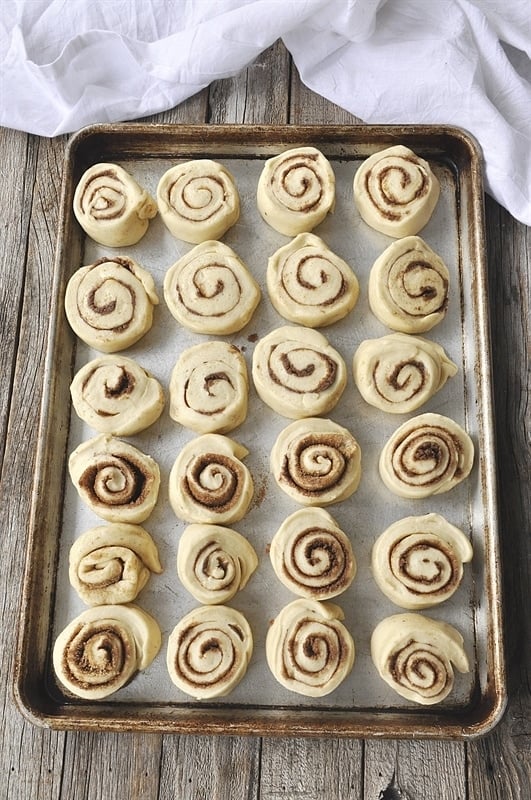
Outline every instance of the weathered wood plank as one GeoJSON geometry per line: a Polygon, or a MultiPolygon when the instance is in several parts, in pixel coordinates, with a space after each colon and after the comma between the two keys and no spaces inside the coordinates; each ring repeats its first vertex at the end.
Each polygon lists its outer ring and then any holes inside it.
{"type": "Polygon", "coordinates": [[[465,749],[461,743],[429,741],[398,741],[381,740],[365,742],[364,771],[364,797],[368,800],[377,800],[387,787],[393,786],[411,800],[435,800],[440,797],[446,800],[463,800],[467,797],[465,769],[465,749]]]}
{"type": "Polygon", "coordinates": [[[311,90],[302,83],[297,69],[293,65],[291,76],[290,111],[290,122],[301,125],[308,124],[334,125],[359,123],[360,119],[354,116],[347,111],[325,99],[311,90]]]}
{"type": "Polygon", "coordinates": [[[137,800],[148,800],[158,797],[159,783],[159,764],[162,739],[161,735],[135,734],[118,734],[78,732],[74,735],[68,734],[65,751],[63,778],[60,796],[62,800],[82,800],[92,798],[100,800],[115,800],[122,797],[137,800]]]}
{"type": "Polygon", "coordinates": [[[190,124],[200,124],[206,122],[208,110],[208,90],[205,89],[192,96],[176,107],[165,112],[149,116],[138,121],[153,123],[190,124]]]}
{"type": "Polygon", "coordinates": [[[0,386],[0,458],[3,457],[6,430],[12,391],[12,379],[19,332],[19,325],[25,273],[26,245],[30,223],[34,178],[36,166],[36,148],[32,138],[21,132],[2,128],[0,132],[0,141],[2,189],[0,200],[2,234],[0,238],[0,263],[2,267],[2,280],[0,286],[0,331],[2,346],[0,350],[0,374],[5,377],[0,386]]]}
{"type": "Polygon", "coordinates": [[[315,800],[320,797],[329,800],[360,800],[363,796],[363,742],[356,740],[333,739],[263,739],[260,784],[260,800],[278,800],[282,798],[292,798],[298,800],[315,800]]]}
{"type": "Polygon", "coordinates": [[[192,800],[253,800],[258,797],[260,758],[260,740],[241,737],[210,737],[190,736],[172,737],[168,736],[164,739],[160,778],[160,793],[157,800],[173,800],[177,796],[192,800]]]}
{"type": "Polygon", "coordinates": [[[289,95],[288,91],[290,68],[289,57],[281,42],[277,42],[235,77],[213,82],[210,88],[209,99],[209,123],[284,124],[287,120],[289,95]]]}
{"type": "Polygon", "coordinates": [[[9,221],[3,265],[3,289],[11,294],[2,310],[12,317],[3,328],[8,336],[1,350],[12,359],[7,367],[12,393],[8,409],[9,423],[4,455],[0,493],[0,526],[3,533],[3,549],[6,554],[0,561],[0,586],[4,642],[10,642],[0,651],[2,682],[0,692],[2,700],[2,722],[0,736],[3,771],[10,800],[21,800],[58,797],[60,789],[64,735],[34,728],[23,720],[14,704],[12,696],[14,633],[17,629],[21,582],[24,559],[24,533],[27,527],[36,441],[50,295],[60,179],[60,170],[64,140],[40,140],[35,137],[22,137],[12,131],[10,157],[18,161],[18,177],[14,177],[14,189],[18,196],[22,179],[21,205],[11,193],[11,184],[1,194],[2,218],[9,221]],[[18,304],[22,313],[18,319],[18,304]]]}
{"type": "Polygon", "coordinates": [[[531,782],[531,702],[529,688],[531,684],[531,618],[528,612],[531,604],[531,566],[529,556],[529,532],[531,528],[531,466],[529,456],[529,442],[531,437],[530,388],[529,376],[531,335],[530,324],[531,304],[531,229],[520,225],[492,200],[486,204],[488,241],[488,253],[495,407],[496,411],[501,547],[502,554],[506,644],[510,700],[504,719],[491,735],[468,746],[470,800],[515,800],[527,796],[531,782]]]}

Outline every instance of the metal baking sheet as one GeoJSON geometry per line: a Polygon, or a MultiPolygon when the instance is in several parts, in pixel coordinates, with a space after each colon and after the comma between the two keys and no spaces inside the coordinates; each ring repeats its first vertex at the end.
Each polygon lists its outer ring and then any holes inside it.
{"type": "MultiPolygon", "coordinates": [[[[297,127],[112,125],[88,127],[72,138],[66,156],[49,347],[17,658],[16,693],[22,711],[35,723],[60,728],[280,735],[408,736],[458,738],[475,736],[490,730],[503,713],[505,696],[489,349],[480,156],[474,141],[463,131],[451,128],[384,126],[297,127]],[[268,625],[284,605],[295,598],[276,578],[268,557],[268,544],[282,521],[299,507],[279,490],[269,472],[269,452],[278,432],[290,422],[264,406],[251,385],[248,420],[228,435],[248,447],[246,462],[255,481],[255,495],[247,516],[232,527],[247,536],[259,555],[259,567],[245,588],[229,604],[246,614],[253,630],[254,652],[245,678],[228,697],[199,703],[178,690],[169,679],[164,658],[168,635],[181,617],[198,604],[179,582],[176,570],[177,544],[185,523],[175,518],[168,501],[168,474],[181,446],[196,435],[171,421],[166,407],[158,423],[127,440],[155,458],[161,467],[162,485],[156,510],[143,525],[156,541],[165,571],[152,577],[136,602],[156,618],[163,632],[163,647],[151,666],[105,702],[86,702],[64,697],[51,669],[51,649],[57,633],[85,607],[68,583],[68,551],[75,538],[86,529],[104,523],[82,504],[68,479],[67,455],[81,442],[96,435],[70,408],[69,384],[75,371],[98,354],[76,339],[66,321],[63,308],[64,288],[74,270],[109,252],[83,235],[71,212],[74,189],[83,171],[91,164],[106,160],[121,164],[155,196],[159,177],[176,162],[205,156],[222,162],[234,175],[242,201],[240,220],[222,239],[244,260],[262,288],[262,300],[250,323],[239,333],[225,338],[243,351],[249,369],[256,340],[284,323],[269,301],[265,281],[267,257],[289,240],[263,223],[256,206],[256,185],[265,159],[287,148],[312,143],[330,159],[336,176],[336,208],[314,232],[354,268],[360,283],[360,300],[345,320],[321,330],[345,358],[350,378],[339,404],[328,416],[351,430],[361,446],[363,475],[359,489],[350,499],[327,508],[351,539],[358,567],[352,587],[332,601],[341,606],[357,649],[351,675],[331,694],[318,700],[289,692],[277,683],[266,665],[264,644],[268,625]],[[468,429],[478,453],[471,477],[447,494],[415,501],[394,497],[378,476],[377,461],[385,441],[406,417],[380,412],[364,403],[352,380],[351,359],[360,341],[390,332],[371,313],[366,295],[370,265],[392,240],[363,224],[352,201],[352,178],[361,161],[375,151],[400,142],[430,161],[443,189],[435,213],[420,235],[446,261],[452,277],[447,318],[425,336],[441,344],[459,367],[459,373],[417,413],[432,411],[448,415],[468,429]],[[402,699],[379,678],[370,658],[370,634],[380,619],[400,611],[377,588],[370,571],[370,547],[380,533],[397,518],[432,511],[440,513],[470,536],[475,551],[458,592],[447,602],[422,613],[454,624],[463,634],[472,672],[456,676],[454,691],[440,705],[423,708],[402,699]]],[[[193,246],[173,238],[157,215],[141,242],[123,251],[152,273],[161,299],[152,330],[126,353],[152,372],[168,393],[169,376],[180,351],[206,337],[185,331],[171,316],[162,298],[164,271],[193,246]]]]}

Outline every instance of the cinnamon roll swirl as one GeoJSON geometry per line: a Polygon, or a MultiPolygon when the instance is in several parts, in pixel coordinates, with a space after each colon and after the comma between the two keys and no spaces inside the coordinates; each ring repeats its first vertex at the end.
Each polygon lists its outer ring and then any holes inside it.
{"type": "Polygon", "coordinates": [[[293,419],[298,419],[327,413],[337,404],[344,390],[347,378],[345,362],[341,356],[329,343],[325,336],[319,332],[309,328],[285,326],[272,331],[258,342],[253,353],[252,376],[257,393],[264,402],[280,415],[293,419]]]}
{"type": "Polygon", "coordinates": [[[229,528],[208,524],[192,524],[185,529],[180,539],[177,556],[177,570],[179,578],[187,590],[202,604],[222,604],[228,601],[239,591],[244,588],[258,564],[258,558],[254,549],[244,536],[229,528]]]}
{"type": "Polygon", "coordinates": [[[149,221],[157,215],[157,206],[155,201],[126,170],[116,164],[100,163],[92,166],[84,173],[75,190],[73,208],[77,220],[85,232],[99,244],[111,247],[121,247],[135,244],[143,237],[147,230],[149,221]]]}
{"type": "Polygon", "coordinates": [[[215,340],[198,344],[187,349],[180,356],[172,372],[170,383],[170,415],[176,422],[199,433],[227,433],[241,424],[247,416],[249,380],[245,359],[238,348],[223,341],[215,340]]]}
{"type": "Polygon", "coordinates": [[[313,328],[317,328],[329,325],[343,318],[355,307],[359,294],[359,284],[356,276],[348,264],[329,249],[323,240],[311,233],[297,235],[289,244],[282,247],[269,258],[267,272],[267,285],[271,302],[280,315],[293,322],[313,328]]]}
{"type": "Polygon", "coordinates": [[[78,416],[99,432],[117,435],[128,435],[140,432],[148,427],[158,419],[163,409],[165,400],[163,390],[159,383],[152,375],[133,360],[124,356],[106,355],[91,361],[81,368],[75,376],[70,387],[72,403],[78,416]]]}
{"type": "Polygon", "coordinates": [[[182,449],[171,470],[169,486],[169,499],[176,516],[188,522],[225,524],[241,520],[246,514],[254,492],[254,486],[250,472],[240,459],[244,458],[248,453],[246,448],[229,438],[218,434],[206,434],[190,441],[182,449]]]}
{"type": "Polygon", "coordinates": [[[147,583],[152,573],[160,574],[162,570],[156,545],[148,532],[138,525],[121,523],[95,527],[86,531],[76,539],[70,550],[69,557],[69,579],[72,586],[86,604],[91,606],[127,603],[134,600],[147,583]]]}
{"type": "Polygon", "coordinates": [[[408,148],[398,145],[376,153],[364,161],[355,174],[353,187],[355,203],[362,219],[370,226],[381,233],[397,238],[416,234],[427,224],[438,202],[440,191],[440,185],[428,162],[418,156],[408,148]]]}
{"type": "Polygon", "coordinates": [[[226,335],[239,331],[249,322],[261,298],[260,288],[245,265],[232,249],[219,241],[206,241],[194,248],[168,269],[164,281],[164,295],[168,308],[175,319],[186,328],[196,333],[226,335]]]}
{"type": "Polygon", "coordinates": [[[448,268],[442,260],[420,237],[411,236],[392,243],[375,261],[370,271],[368,295],[370,308],[376,317],[391,329],[405,333],[421,333],[430,330],[445,318],[448,306],[449,276],[448,268]]]}
{"type": "Polygon", "coordinates": [[[459,586],[463,575],[463,564],[471,561],[473,554],[472,545],[464,533],[438,514],[431,513],[423,516],[402,518],[390,526],[379,536],[372,548],[372,570],[376,583],[385,595],[395,604],[405,609],[424,609],[443,602],[452,596],[459,586]]]}
{"type": "Polygon", "coordinates": [[[282,609],[269,628],[266,639],[266,658],[271,671],[278,682],[291,691],[311,697],[320,697],[331,693],[350,674],[355,658],[355,649],[352,637],[341,621],[344,617],[342,610],[335,604],[308,599],[300,599],[291,602],[282,609]]]}
{"type": "Polygon", "coordinates": [[[171,680],[181,690],[192,697],[201,700],[228,695],[244,677],[253,651],[253,640],[251,628],[243,614],[227,606],[211,605],[196,608],[180,620],[169,637],[167,653],[167,667],[171,680]]]}
{"type": "Polygon", "coordinates": [[[199,159],[177,165],[169,169],[160,179],[157,190],[157,198],[160,215],[172,235],[187,242],[196,244],[209,240],[221,238],[227,230],[237,222],[240,212],[240,203],[238,191],[233,176],[223,165],[209,159],[199,159]]]}
{"type": "Polygon", "coordinates": [[[356,562],[349,539],[329,513],[321,508],[307,508],[294,512],[282,524],[271,541],[269,555],[276,575],[285,586],[299,596],[312,599],[325,600],[337,596],[347,589],[353,581],[356,571],[356,562]]]}
{"type": "Polygon", "coordinates": [[[397,495],[409,498],[421,498],[449,491],[468,476],[472,468],[474,457],[474,446],[468,434],[453,420],[438,414],[426,413],[413,418],[402,424],[390,438],[381,453],[379,463],[380,474],[387,487],[397,495]]]}
{"type": "Polygon", "coordinates": [[[443,701],[453,689],[454,681],[454,666],[461,674],[470,671],[462,635],[449,624],[415,613],[404,613],[385,618],[376,627],[371,638],[371,653],[373,661],[382,679],[395,691],[404,698],[423,705],[432,705],[443,701]]]}
{"type": "Polygon", "coordinates": [[[266,161],[258,181],[257,194],[257,204],[260,214],[267,223],[280,233],[291,236],[310,231],[323,221],[329,212],[333,211],[335,203],[335,175],[327,158],[315,147],[300,147],[288,150],[266,161]]]}
{"type": "Polygon", "coordinates": [[[104,353],[112,353],[126,348],[137,342],[151,328],[153,319],[153,306],[159,302],[152,276],[129,257],[102,257],[93,264],[78,269],[68,282],[65,297],[65,312],[71,328],[88,345],[104,353]]]}
{"type": "Polygon", "coordinates": [[[271,470],[279,487],[294,500],[306,506],[324,506],[339,502],[351,496],[357,490],[361,476],[361,450],[356,440],[348,430],[328,419],[314,418],[294,422],[287,426],[279,435],[272,449],[270,458],[271,470]]]}
{"type": "Polygon", "coordinates": [[[53,651],[53,665],[57,678],[69,694],[88,700],[97,700],[109,696],[132,680],[137,672],[145,670],[151,663],[159,651],[161,644],[161,631],[156,621],[138,606],[130,605],[103,605],[88,609],[69,623],[56,639],[53,651]]]}
{"type": "Polygon", "coordinates": [[[71,454],[68,463],[70,477],[80,497],[92,511],[100,517],[110,522],[140,523],[148,518],[156,504],[160,485],[160,470],[156,461],[133,446],[109,435],[103,434],[79,445],[71,454]]]}
{"type": "Polygon", "coordinates": [[[383,411],[398,414],[409,413],[419,408],[444,386],[448,378],[455,375],[458,368],[449,358],[440,345],[422,338],[399,333],[395,333],[377,339],[365,340],[359,346],[354,356],[353,363],[354,379],[358,389],[367,403],[383,411]]]}

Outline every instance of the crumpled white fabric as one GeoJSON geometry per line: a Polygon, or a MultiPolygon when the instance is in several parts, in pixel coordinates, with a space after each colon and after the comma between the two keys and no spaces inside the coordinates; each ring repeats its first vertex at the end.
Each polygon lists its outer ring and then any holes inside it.
{"type": "Polygon", "coordinates": [[[531,14],[528,0],[98,0],[3,0],[0,18],[0,124],[48,137],[71,131],[94,122],[130,120],[171,108],[217,79],[235,75],[281,37],[307,86],[369,123],[429,123],[458,125],[470,131],[480,142],[484,157],[487,190],[519,220],[531,226],[531,14]]]}

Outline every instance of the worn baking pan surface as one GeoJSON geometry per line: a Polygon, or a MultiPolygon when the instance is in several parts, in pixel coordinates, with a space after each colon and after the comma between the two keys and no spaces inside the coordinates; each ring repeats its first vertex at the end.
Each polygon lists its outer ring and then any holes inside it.
{"type": "MultiPolygon", "coordinates": [[[[503,713],[505,694],[489,354],[481,163],[475,143],[462,130],[419,126],[280,127],[111,125],[84,129],[71,140],[66,156],[46,378],[27,553],[15,689],[20,708],[35,723],[58,728],[278,735],[325,735],[463,738],[489,731],[503,713]],[[269,451],[278,432],[290,422],[264,406],[251,387],[247,421],[229,435],[250,450],[246,462],[254,477],[255,495],[247,516],[233,528],[246,535],[257,551],[260,565],[246,587],[229,603],[247,616],[253,630],[254,652],[245,678],[228,697],[199,703],[178,690],[169,679],[164,658],[168,636],[181,617],[198,604],[179,582],[176,569],[177,544],[185,524],[175,517],[168,502],[167,477],[180,448],[195,435],[170,420],[167,407],[157,424],[128,440],[155,458],[161,467],[162,485],[157,508],[144,524],[157,543],[164,571],[152,577],[136,602],[156,618],[163,632],[163,647],[151,666],[106,701],[87,702],[65,697],[53,673],[50,654],[56,636],[84,607],[68,582],[68,551],[81,532],[102,522],[80,502],[67,474],[68,454],[81,442],[96,435],[71,410],[69,387],[75,371],[98,354],[76,339],[66,321],[63,304],[66,283],[75,270],[108,252],[84,236],[72,214],[73,193],[82,173],[90,164],[105,161],[123,164],[154,196],[159,177],[177,161],[208,157],[224,163],[235,176],[242,203],[240,220],[222,239],[245,261],[262,288],[262,300],[250,323],[240,333],[225,338],[241,348],[249,366],[257,339],[284,323],[270,303],[265,282],[266,258],[289,240],[264,224],[256,209],[256,186],[265,158],[291,147],[312,144],[328,157],[336,174],[337,196],[335,211],[314,231],[354,268],[360,283],[360,298],[355,308],[343,321],[321,330],[346,361],[350,377],[341,400],[329,416],[352,431],[361,446],[363,472],[360,487],[352,497],[328,509],[350,537],[357,562],[357,575],[349,590],[332,601],[341,606],[357,649],[351,675],[331,694],[315,700],[288,691],[275,681],[265,662],[265,636],[271,620],[294,596],[276,579],[268,554],[269,542],[281,523],[298,506],[279,490],[269,472],[269,451]],[[353,353],[361,341],[389,333],[368,309],[367,288],[370,265],[392,240],[363,224],[352,201],[352,180],[357,167],[369,154],[395,144],[404,144],[429,161],[441,184],[441,196],[433,217],[420,235],[446,261],[452,277],[447,318],[425,336],[442,345],[460,370],[420,411],[433,411],[453,418],[467,429],[476,447],[475,465],[469,478],[450,492],[425,500],[404,500],[391,495],[379,478],[377,464],[381,448],[405,417],[379,412],[362,401],[350,373],[353,353]],[[370,658],[370,634],[380,620],[399,611],[378,589],[370,570],[371,546],[379,534],[397,518],[438,512],[469,535],[475,554],[454,597],[425,614],[453,624],[463,634],[471,671],[456,676],[453,692],[437,706],[421,707],[400,698],[378,676],[370,658]]],[[[179,352],[203,338],[178,326],[163,302],[156,308],[153,330],[125,353],[154,373],[167,392],[170,374],[179,352]]],[[[160,298],[165,270],[193,246],[172,238],[157,215],[144,238],[125,252],[153,274],[160,298]]]]}

